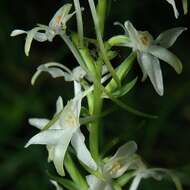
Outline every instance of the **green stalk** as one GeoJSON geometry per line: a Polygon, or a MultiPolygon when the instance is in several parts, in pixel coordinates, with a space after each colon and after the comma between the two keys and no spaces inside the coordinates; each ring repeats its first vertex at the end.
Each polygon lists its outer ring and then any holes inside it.
{"type": "Polygon", "coordinates": [[[94,2],[93,0],[88,0],[92,15],[95,27],[96,34],[100,50],[101,56],[107,67],[109,71],[114,79],[118,84],[119,87],[120,85],[120,81],[117,76],[114,69],[111,64],[108,58],[106,50],[104,46],[104,42],[103,41],[101,32],[99,24],[100,21],[97,14],[94,2]]]}
{"type": "Polygon", "coordinates": [[[74,4],[76,12],[77,26],[78,30],[79,42],[80,47],[83,47],[84,43],[84,37],[83,24],[82,13],[79,0],[74,0],[74,4]]]}
{"type": "MultiPolygon", "coordinates": [[[[94,90],[92,94],[90,94],[87,96],[89,109],[91,115],[100,115],[101,113],[103,101],[101,97],[102,93],[102,91],[97,83],[101,83],[101,74],[97,73],[97,71],[95,66],[95,62],[91,55],[90,54],[88,49],[83,49],[85,48],[81,49],[80,48],[80,52],[82,57],[91,73],[92,77],[96,79],[94,82],[94,90]]],[[[100,118],[97,119],[91,123],[89,127],[90,135],[89,139],[90,151],[93,157],[96,162],[99,162],[100,157],[99,154],[99,132],[100,118]]]]}
{"type": "Polygon", "coordinates": [[[108,0],[98,0],[97,10],[98,18],[101,18],[99,22],[99,24],[102,36],[104,35],[104,31],[106,18],[107,1],[108,0]]]}

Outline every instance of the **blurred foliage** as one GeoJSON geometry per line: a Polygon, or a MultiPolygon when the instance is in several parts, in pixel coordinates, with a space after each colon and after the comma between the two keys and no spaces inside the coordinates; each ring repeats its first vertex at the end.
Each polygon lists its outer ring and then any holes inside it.
{"type": "MultiPolygon", "coordinates": [[[[27,121],[29,117],[50,117],[55,108],[55,102],[59,94],[65,100],[72,96],[72,90],[71,85],[65,83],[60,79],[53,79],[44,74],[33,88],[30,84],[30,79],[37,66],[48,61],[60,61],[71,68],[76,64],[76,62],[60,39],[56,38],[53,43],[39,43],[33,42],[30,57],[25,57],[23,50],[24,40],[23,36],[13,39],[9,37],[11,31],[16,28],[26,29],[30,29],[37,23],[47,24],[54,12],[66,1],[62,0],[57,1],[43,0],[39,1],[33,0],[8,0],[0,0],[0,16],[1,20],[0,39],[0,55],[1,61],[0,78],[0,153],[0,188],[8,190],[25,189],[31,190],[38,189],[53,189],[49,182],[46,174],[47,164],[45,147],[35,146],[24,150],[24,145],[30,137],[35,134],[37,130],[29,126],[27,121]]],[[[162,66],[164,71],[165,91],[164,97],[159,97],[154,91],[148,79],[143,85],[139,80],[137,87],[130,93],[123,100],[141,110],[147,112],[157,114],[160,118],[156,120],[150,120],[134,116],[120,109],[105,118],[103,125],[104,139],[102,139],[102,144],[101,150],[106,148],[102,145],[110,142],[115,142],[119,137],[124,142],[132,139],[136,141],[139,146],[139,152],[147,162],[154,166],[172,168],[176,169],[184,184],[185,189],[190,189],[190,153],[189,149],[190,145],[190,80],[189,76],[190,68],[189,60],[190,40],[190,35],[188,30],[177,42],[172,49],[183,61],[184,69],[182,75],[177,76],[170,67],[163,63],[162,66]]],[[[123,22],[129,18],[139,30],[148,30],[153,34],[157,35],[162,31],[169,28],[177,26],[188,26],[189,16],[182,16],[176,21],[171,8],[165,1],[159,0],[120,0],[114,1],[108,0],[109,4],[108,19],[107,18],[106,29],[108,34],[105,38],[121,32],[120,28],[113,26],[114,21],[123,22]]],[[[154,189],[171,190],[175,188],[166,182],[160,183],[151,180],[144,181],[141,189],[145,190],[154,189]]],[[[92,24],[88,16],[86,16],[86,33],[90,36],[92,32],[89,29],[92,24]]],[[[105,105],[105,109],[111,108],[114,105],[106,100],[105,105]]],[[[140,69],[136,66],[135,70],[141,78],[140,69]]],[[[126,56],[126,49],[121,49],[122,56],[126,56]]],[[[74,30],[75,25],[73,21],[70,26],[74,30]]],[[[113,64],[117,65],[117,59],[113,64]]]]}

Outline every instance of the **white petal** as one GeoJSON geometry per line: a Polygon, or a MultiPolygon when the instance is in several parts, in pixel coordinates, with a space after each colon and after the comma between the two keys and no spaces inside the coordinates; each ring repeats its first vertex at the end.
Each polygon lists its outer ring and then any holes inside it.
{"type": "Polygon", "coordinates": [[[86,176],[86,179],[89,186],[89,190],[105,190],[105,186],[106,186],[105,182],[102,181],[95,176],[93,175],[90,175],[86,176]]]}
{"type": "Polygon", "coordinates": [[[122,175],[127,170],[131,163],[131,157],[133,156],[137,149],[137,146],[135,142],[133,141],[130,142],[125,144],[118,149],[114,156],[109,159],[106,163],[104,167],[104,170],[107,174],[107,171],[112,178],[116,178],[122,175]]]}
{"type": "Polygon", "coordinates": [[[45,33],[37,32],[34,37],[35,40],[39,42],[43,42],[47,41],[47,37],[45,33]]]}
{"type": "Polygon", "coordinates": [[[59,96],[56,103],[56,112],[57,114],[61,112],[62,111],[64,106],[63,105],[63,100],[61,96],[59,96]]]}
{"type": "Polygon", "coordinates": [[[148,75],[147,74],[145,68],[144,68],[140,58],[139,52],[137,55],[137,59],[140,67],[143,75],[141,81],[144,82],[147,78],[148,75]]]}
{"type": "Polygon", "coordinates": [[[150,54],[146,53],[141,53],[140,55],[141,63],[142,63],[144,68],[150,79],[157,93],[161,96],[162,96],[164,92],[163,85],[162,71],[161,70],[159,60],[155,57],[150,54]]]}
{"type": "Polygon", "coordinates": [[[123,145],[119,148],[115,154],[111,159],[111,160],[114,159],[119,159],[123,157],[129,157],[134,154],[137,150],[137,144],[133,141],[131,141],[123,145]]]}
{"type": "Polygon", "coordinates": [[[56,169],[59,175],[63,176],[65,175],[63,165],[65,154],[71,140],[73,134],[73,130],[67,129],[69,130],[65,130],[65,132],[58,143],[55,147],[54,152],[54,156],[53,161],[56,169]]]}
{"type": "Polygon", "coordinates": [[[180,35],[186,30],[188,29],[184,27],[176,27],[178,28],[173,28],[165,31],[158,36],[156,40],[155,39],[156,44],[158,44],[166,48],[168,48],[172,46],[180,35]]]}
{"type": "Polygon", "coordinates": [[[26,145],[25,144],[25,148],[31,145],[32,144],[37,144],[46,145],[50,144],[48,145],[53,145],[57,144],[60,139],[60,137],[61,139],[63,135],[64,136],[67,131],[65,130],[45,130],[47,131],[43,131],[39,133],[30,139],[26,145]]]}
{"type": "Polygon", "coordinates": [[[65,4],[59,9],[58,10],[54,15],[49,24],[49,27],[55,31],[59,28],[61,27],[62,21],[64,18],[64,17],[68,15],[72,7],[72,4],[66,3],[68,4],[65,4]]]}
{"type": "Polygon", "coordinates": [[[160,46],[151,46],[149,50],[148,51],[153,55],[164,61],[174,68],[174,69],[179,75],[182,71],[183,67],[181,62],[178,58],[178,57],[168,50],[167,49],[160,46]]]}
{"type": "Polygon", "coordinates": [[[85,138],[84,136],[81,132],[79,128],[73,135],[72,140],[71,138],[71,143],[77,154],[78,159],[84,163],[86,165],[92,169],[95,170],[97,169],[97,166],[90,153],[86,146],[84,140],[85,142],[85,138]]]}
{"type": "Polygon", "coordinates": [[[138,175],[134,178],[130,187],[129,190],[137,190],[140,183],[142,177],[141,176],[141,175],[136,174],[138,175]]]}
{"type": "Polygon", "coordinates": [[[22,34],[26,34],[27,32],[23,30],[15,29],[17,30],[14,30],[12,31],[10,36],[12,37],[22,34]]]}
{"type": "Polygon", "coordinates": [[[130,39],[132,42],[132,44],[133,42],[136,47],[136,43],[137,45],[139,43],[139,39],[138,34],[139,36],[138,32],[134,27],[130,21],[126,21],[124,24],[124,25],[126,28],[129,34],[130,39]]]}
{"type": "Polygon", "coordinates": [[[41,130],[50,122],[48,121],[50,120],[46,119],[33,118],[29,119],[29,124],[41,130]]]}
{"type": "Polygon", "coordinates": [[[36,27],[31,30],[27,32],[27,35],[25,45],[25,53],[28,57],[30,49],[32,41],[34,38],[36,34],[39,30],[45,30],[39,27],[36,27]]]}
{"type": "Polygon", "coordinates": [[[178,18],[179,14],[179,13],[176,7],[175,0],[166,0],[168,3],[172,5],[174,12],[175,17],[178,18]]]}

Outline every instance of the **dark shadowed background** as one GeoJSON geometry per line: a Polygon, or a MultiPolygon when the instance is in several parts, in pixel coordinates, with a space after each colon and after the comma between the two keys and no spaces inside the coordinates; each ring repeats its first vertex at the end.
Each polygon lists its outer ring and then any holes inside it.
{"type": "MultiPolygon", "coordinates": [[[[53,43],[41,43],[33,42],[29,57],[25,57],[23,49],[24,43],[24,36],[20,36],[16,38],[9,37],[12,30],[16,28],[29,30],[38,23],[47,24],[56,10],[64,3],[69,1],[59,0],[55,1],[51,0],[16,0],[1,0],[0,3],[0,58],[1,62],[0,77],[0,189],[9,190],[34,190],[38,189],[42,190],[53,189],[48,180],[46,172],[47,166],[47,153],[44,146],[33,146],[24,150],[24,146],[28,139],[38,132],[37,130],[28,125],[28,117],[51,117],[55,110],[55,101],[60,94],[65,101],[72,96],[72,88],[71,84],[67,84],[61,79],[53,79],[45,74],[40,78],[33,88],[29,82],[37,66],[48,61],[59,61],[71,68],[76,64],[75,60],[70,53],[62,41],[57,37],[53,43]]],[[[103,150],[105,144],[118,137],[122,137],[122,142],[131,140],[135,140],[139,146],[138,151],[151,166],[163,167],[177,169],[178,174],[181,178],[185,189],[190,189],[190,73],[190,34],[188,30],[178,39],[176,43],[171,49],[183,62],[184,70],[182,74],[178,76],[167,64],[162,63],[162,67],[164,75],[165,95],[160,98],[156,93],[148,80],[144,83],[138,82],[137,86],[126,96],[122,100],[131,105],[143,111],[158,115],[160,119],[154,120],[146,119],[135,116],[119,108],[113,113],[105,118],[103,124],[105,137],[102,143],[101,149],[103,150]]],[[[114,1],[108,0],[109,6],[108,17],[106,25],[106,34],[105,39],[115,34],[121,34],[121,28],[112,25],[116,21],[124,22],[126,20],[132,21],[136,27],[141,30],[147,30],[155,36],[164,30],[178,26],[188,26],[190,19],[189,15],[182,17],[182,11],[180,17],[177,21],[173,15],[172,8],[163,0],[118,0],[114,1]]],[[[164,181],[159,183],[151,180],[143,181],[140,189],[149,190],[155,189],[170,190],[175,189],[172,184],[164,181]]],[[[91,18],[87,12],[85,18],[87,36],[93,36],[91,18]]],[[[105,105],[105,109],[113,107],[113,103],[106,101],[105,105]]],[[[75,30],[74,18],[70,23],[70,29],[75,30]]],[[[124,48],[119,50],[124,58],[127,54],[124,48]]],[[[141,78],[141,73],[136,63],[135,71],[141,78]]],[[[178,4],[181,11],[180,0],[178,4]]],[[[112,64],[118,65],[117,61],[112,64]]]]}

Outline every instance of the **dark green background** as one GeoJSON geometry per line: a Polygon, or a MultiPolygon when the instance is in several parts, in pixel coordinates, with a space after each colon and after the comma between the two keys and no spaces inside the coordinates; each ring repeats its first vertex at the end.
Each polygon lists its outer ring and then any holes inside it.
{"type": "MultiPolygon", "coordinates": [[[[34,146],[24,150],[24,145],[30,137],[37,133],[37,130],[28,125],[28,117],[51,117],[55,109],[55,101],[60,94],[65,101],[72,96],[72,88],[71,84],[67,84],[61,79],[54,80],[45,74],[39,80],[33,88],[30,84],[30,79],[37,66],[48,61],[60,61],[64,64],[72,68],[76,63],[62,41],[57,37],[53,43],[41,43],[33,42],[29,58],[25,56],[23,51],[24,37],[10,38],[9,35],[14,28],[31,29],[37,23],[47,24],[53,14],[66,1],[40,0],[19,0],[15,1],[11,0],[0,0],[0,19],[1,23],[0,32],[0,110],[0,188],[6,190],[37,190],[54,189],[49,183],[46,173],[47,167],[47,153],[44,147],[34,146]]],[[[162,98],[156,94],[148,80],[144,83],[139,82],[130,94],[123,98],[123,101],[143,111],[158,115],[160,119],[152,120],[137,117],[119,109],[105,118],[103,125],[105,138],[102,143],[107,143],[112,139],[122,136],[122,142],[134,140],[138,143],[139,147],[138,153],[142,155],[147,162],[152,166],[164,167],[177,169],[178,173],[182,179],[185,189],[190,189],[190,87],[190,36],[189,31],[186,31],[171,49],[179,56],[183,63],[184,67],[183,73],[179,76],[166,64],[162,62],[162,67],[164,76],[165,94],[162,98]]],[[[177,21],[173,15],[172,8],[163,0],[118,0],[116,1],[109,1],[109,7],[108,18],[106,26],[106,38],[122,32],[120,28],[113,26],[114,21],[123,22],[130,19],[139,30],[149,30],[155,37],[164,30],[177,26],[184,26],[188,27],[189,16],[181,16],[177,21]]],[[[158,183],[151,180],[143,182],[142,189],[147,190],[156,189],[171,190],[175,188],[169,183],[165,182],[158,183]]],[[[87,12],[86,19],[86,31],[88,36],[92,36],[90,17],[87,12]]],[[[136,63],[134,71],[141,77],[141,73],[136,63]]],[[[126,49],[121,49],[122,58],[127,55],[126,49]]],[[[72,31],[75,27],[74,18],[70,24],[72,31]]],[[[105,109],[114,105],[106,101],[105,109]]],[[[117,65],[119,62],[115,61],[113,64],[117,65]]],[[[105,146],[101,145],[102,151],[105,146]]],[[[179,0],[179,7],[181,8],[179,0]]]]}

